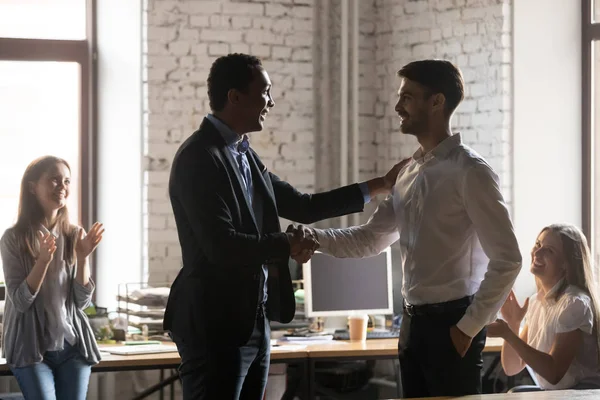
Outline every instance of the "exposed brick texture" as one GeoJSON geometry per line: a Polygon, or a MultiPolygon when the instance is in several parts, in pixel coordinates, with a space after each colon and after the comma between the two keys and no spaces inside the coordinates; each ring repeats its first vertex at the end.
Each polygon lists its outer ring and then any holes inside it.
{"type": "Polygon", "coordinates": [[[486,158],[501,177],[503,191],[510,203],[511,189],[511,88],[511,0],[461,0],[411,1],[377,0],[377,76],[383,83],[383,89],[376,103],[375,117],[380,121],[380,132],[389,145],[379,147],[381,158],[395,160],[412,155],[416,145],[414,138],[403,136],[398,131],[398,121],[394,109],[399,81],[394,75],[401,66],[413,60],[425,58],[443,58],[452,61],[462,70],[466,86],[466,98],[456,112],[452,122],[455,130],[461,132],[465,142],[486,158]]]}
{"type": "MultiPolygon", "coordinates": [[[[171,160],[181,141],[195,130],[208,110],[206,80],[210,66],[216,57],[232,52],[246,52],[261,57],[274,85],[273,93],[276,104],[263,132],[252,134],[250,141],[269,169],[301,190],[310,191],[333,188],[339,184],[340,0],[329,0],[327,14],[322,13],[326,0],[233,1],[165,0],[148,0],[145,55],[147,59],[146,88],[147,99],[146,174],[147,249],[149,280],[154,281],[172,281],[180,267],[180,252],[166,186],[171,160]],[[328,56],[322,51],[325,40],[329,49],[328,56]]],[[[400,134],[394,108],[399,81],[395,72],[405,63],[422,58],[448,58],[462,69],[467,86],[467,97],[453,118],[453,126],[462,133],[466,142],[488,159],[501,177],[503,192],[511,202],[511,0],[359,0],[359,66],[360,142],[359,161],[360,179],[366,179],[385,172],[395,162],[412,154],[417,146],[415,139],[400,134]]],[[[360,219],[364,222],[376,205],[374,201],[360,219]]],[[[337,226],[338,220],[320,224],[337,226]]]]}
{"type": "Polygon", "coordinates": [[[147,130],[148,152],[146,156],[148,199],[148,271],[150,281],[172,281],[176,275],[181,263],[174,221],[167,193],[168,174],[172,158],[181,141],[195,130],[209,110],[206,88],[206,80],[210,66],[217,57],[232,52],[246,52],[260,57],[274,85],[273,94],[276,105],[268,118],[265,131],[251,135],[251,144],[260,155],[267,168],[295,184],[298,189],[309,191],[314,188],[313,81],[312,49],[313,41],[313,1],[178,1],[150,0],[148,6],[148,44],[147,48],[148,72],[148,126],[147,130]]]}

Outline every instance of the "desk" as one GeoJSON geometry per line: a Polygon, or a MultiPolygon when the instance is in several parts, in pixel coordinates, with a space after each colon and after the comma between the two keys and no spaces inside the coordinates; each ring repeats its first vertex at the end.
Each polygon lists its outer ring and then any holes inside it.
{"type": "MultiPolygon", "coordinates": [[[[128,355],[119,355],[107,354],[103,352],[101,361],[92,368],[92,372],[107,372],[126,371],[145,370],[168,369],[174,369],[178,367],[181,360],[179,354],[175,352],[163,353],[128,355]]],[[[306,348],[298,350],[279,350],[275,347],[271,353],[271,361],[275,363],[283,363],[300,359],[303,360],[307,358],[307,352],[306,348]]],[[[0,360],[0,376],[8,376],[12,374],[4,358],[0,360]]]]}
{"type": "MultiPolygon", "coordinates": [[[[159,383],[148,388],[134,398],[133,400],[142,399],[166,387],[171,385],[171,398],[174,398],[172,384],[178,380],[178,374],[175,373],[166,378],[164,376],[164,370],[175,369],[179,366],[181,360],[179,354],[176,352],[145,354],[121,355],[115,355],[102,352],[102,358],[99,363],[92,367],[92,372],[111,372],[130,371],[153,370],[160,370],[161,374],[159,383]]],[[[274,348],[271,353],[271,363],[300,364],[306,372],[306,367],[307,353],[306,348],[291,350],[281,350],[274,348]]],[[[12,375],[5,359],[0,359],[0,376],[8,376],[12,375]]],[[[100,345],[101,352],[105,346],[100,345]]]]}
{"type": "Polygon", "coordinates": [[[486,344],[484,349],[483,352],[486,353],[500,353],[502,349],[502,347],[504,340],[501,338],[489,338],[489,336],[486,340],[486,344]]]}
{"type": "MultiPolygon", "coordinates": [[[[107,372],[128,371],[151,370],[160,370],[160,382],[148,388],[136,396],[133,400],[141,400],[160,390],[160,398],[163,398],[162,389],[170,385],[170,398],[174,399],[174,384],[179,378],[178,374],[174,373],[165,379],[164,374],[164,369],[176,369],[179,365],[181,360],[179,354],[175,352],[168,353],[160,353],[137,355],[103,355],[101,361],[92,368],[92,372],[107,372]]],[[[303,371],[307,371],[307,352],[305,348],[290,350],[281,350],[274,347],[271,352],[271,363],[299,364],[303,371]]]]}
{"type": "Polygon", "coordinates": [[[549,400],[595,400],[600,398],[600,389],[598,390],[567,390],[551,391],[537,392],[515,393],[509,394],[505,393],[497,394],[492,394],[476,395],[457,397],[434,397],[426,398],[426,400],[456,399],[465,400],[549,400]]]}
{"type": "MultiPolygon", "coordinates": [[[[338,361],[365,360],[395,360],[398,356],[398,339],[377,339],[364,342],[337,341],[321,344],[312,344],[292,350],[281,350],[274,346],[271,350],[271,363],[299,364],[302,369],[308,399],[313,399],[315,394],[314,375],[314,362],[331,360],[338,361]]],[[[103,353],[101,361],[92,368],[92,372],[107,372],[153,370],[162,370],[175,369],[179,366],[180,358],[178,353],[171,352],[169,353],[141,354],[137,355],[115,355],[103,353]]],[[[173,384],[178,378],[177,374],[173,374],[165,380],[161,372],[161,382],[138,395],[135,399],[141,399],[165,387],[173,384]]],[[[502,339],[488,338],[484,353],[500,353],[502,345],[502,339]]],[[[7,376],[12,374],[4,358],[0,362],[0,376],[7,376]]]]}
{"type": "MultiPolygon", "coordinates": [[[[178,377],[177,374],[173,374],[167,379],[164,378],[164,370],[178,368],[180,361],[179,354],[175,352],[131,355],[116,355],[108,354],[103,352],[101,361],[92,367],[92,372],[110,372],[129,371],[152,370],[160,370],[160,383],[149,388],[133,399],[142,399],[150,394],[162,389],[176,381],[178,377]]],[[[0,360],[0,376],[10,376],[12,374],[4,358],[0,360]]],[[[171,398],[173,398],[174,387],[171,388],[171,398]]],[[[161,399],[163,398],[163,394],[161,390],[161,399]]],[[[100,348],[102,352],[102,346],[100,348]]]]}
{"type": "MultiPolygon", "coordinates": [[[[169,353],[162,353],[131,355],[121,355],[103,354],[100,362],[92,368],[92,372],[107,372],[128,371],[151,370],[161,370],[160,382],[148,388],[136,396],[133,400],[138,400],[143,399],[160,390],[162,399],[162,389],[170,385],[170,398],[174,399],[174,384],[179,378],[178,374],[174,373],[165,379],[164,374],[164,369],[176,369],[179,365],[181,360],[178,352],[171,352],[169,353]]],[[[271,363],[299,364],[302,369],[307,372],[307,352],[305,348],[290,350],[281,350],[274,347],[271,352],[271,363]]]]}
{"type": "MultiPolygon", "coordinates": [[[[334,357],[339,358],[358,357],[398,357],[398,339],[374,339],[363,342],[337,341],[332,341],[331,343],[313,344],[306,347],[309,358],[325,358],[334,357]]],[[[483,353],[496,353],[501,351],[503,342],[502,338],[487,338],[485,347],[483,353]]]]}
{"type": "MultiPolygon", "coordinates": [[[[132,355],[108,355],[102,354],[102,360],[97,364],[92,367],[92,372],[110,372],[123,371],[146,370],[169,369],[177,368],[180,362],[180,358],[178,353],[170,352],[172,353],[163,353],[132,355]]],[[[12,374],[4,358],[0,362],[0,376],[8,376],[12,374]]]]}
{"type": "MultiPolygon", "coordinates": [[[[345,361],[368,360],[396,360],[398,357],[398,339],[376,339],[363,342],[335,341],[328,343],[307,345],[306,350],[308,357],[306,383],[308,394],[308,399],[315,399],[315,363],[321,361],[345,361]]],[[[483,353],[500,353],[502,346],[503,340],[499,338],[488,338],[483,353]]],[[[493,363],[493,369],[499,361],[499,356],[493,363]]]]}

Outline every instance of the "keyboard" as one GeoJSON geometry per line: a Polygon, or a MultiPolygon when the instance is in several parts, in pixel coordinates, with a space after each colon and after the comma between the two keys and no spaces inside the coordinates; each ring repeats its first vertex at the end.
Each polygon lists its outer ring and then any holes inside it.
{"type": "MultiPolygon", "coordinates": [[[[384,331],[367,331],[367,340],[372,339],[393,339],[399,337],[399,330],[393,330],[391,331],[388,330],[384,331]]],[[[336,330],[334,334],[334,340],[349,340],[349,334],[348,330],[336,330]]]]}
{"type": "Polygon", "coordinates": [[[162,353],[177,352],[177,347],[173,344],[150,344],[146,345],[126,345],[120,346],[106,347],[102,347],[101,350],[112,354],[119,355],[128,355],[149,354],[162,353]]]}

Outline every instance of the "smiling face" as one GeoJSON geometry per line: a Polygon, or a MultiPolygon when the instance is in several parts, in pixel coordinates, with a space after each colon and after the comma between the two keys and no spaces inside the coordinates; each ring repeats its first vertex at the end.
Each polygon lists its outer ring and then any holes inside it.
{"type": "Polygon", "coordinates": [[[66,206],[66,202],[69,195],[71,176],[69,168],[64,163],[55,163],[53,166],[43,173],[37,181],[29,183],[31,193],[33,194],[44,211],[45,216],[56,214],[57,211],[66,206]]]}
{"type": "Polygon", "coordinates": [[[545,284],[545,286],[550,287],[559,282],[566,274],[566,260],[564,252],[562,239],[559,234],[549,229],[545,229],[538,237],[531,253],[532,259],[531,268],[531,272],[545,284]]]}
{"type": "Polygon", "coordinates": [[[418,83],[405,78],[403,78],[398,92],[399,98],[395,110],[400,118],[401,122],[400,128],[402,133],[418,136],[428,130],[430,125],[430,116],[431,106],[430,97],[425,88],[418,83]]]}
{"type": "Polygon", "coordinates": [[[271,89],[272,85],[268,73],[261,67],[254,67],[254,77],[248,86],[246,91],[237,93],[237,108],[236,113],[244,122],[243,133],[249,132],[260,131],[263,129],[263,125],[270,110],[275,104],[271,95],[271,89]]]}

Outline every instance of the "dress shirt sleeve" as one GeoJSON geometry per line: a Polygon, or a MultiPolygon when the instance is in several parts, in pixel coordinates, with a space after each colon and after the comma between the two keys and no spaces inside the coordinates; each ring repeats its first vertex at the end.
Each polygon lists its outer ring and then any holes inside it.
{"type": "Polygon", "coordinates": [[[366,224],[342,229],[314,229],[320,244],[319,250],[338,258],[362,258],[377,255],[399,239],[399,235],[397,227],[393,204],[393,198],[391,194],[381,203],[366,224]]]}
{"type": "Polygon", "coordinates": [[[365,205],[371,201],[371,196],[369,191],[368,184],[365,182],[361,182],[363,183],[359,183],[359,187],[363,196],[365,205]]]}
{"type": "Polygon", "coordinates": [[[520,270],[521,264],[521,256],[507,207],[499,187],[497,176],[487,164],[480,163],[470,167],[466,172],[463,183],[463,200],[466,211],[473,224],[483,249],[489,260],[487,271],[478,291],[462,319],[458,322],[457,327],[468,336],[473,337],[485,326],[494,321],[497,313],[508,295],[520,270]]]}

